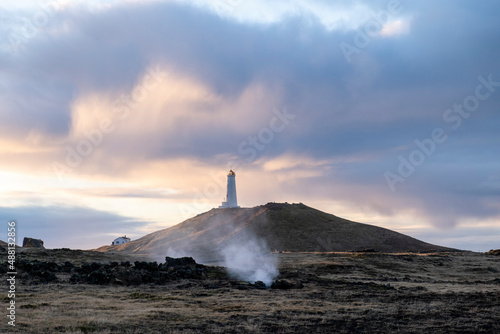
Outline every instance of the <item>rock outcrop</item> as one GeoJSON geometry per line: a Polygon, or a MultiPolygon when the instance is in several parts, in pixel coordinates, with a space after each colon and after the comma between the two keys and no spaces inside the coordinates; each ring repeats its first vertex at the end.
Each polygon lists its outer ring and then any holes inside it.
{"type": "Polygon", "coordinates": [[[491,249],[488,253],[487,251],[487,254],[492,255],[500,255],[500,249],[496,249],[492,250],[491,249]]]}
{"type": "Polygon", "coordinates": [[[85,263],[80,267],[75,269],[69,281],[73,283],[104,284],[130,285],[151,284],[162,284],[169,281],[181,279],[203,279],[207,277],[207,270],[205,266],[196,263],[194,259],[190,257],[176,258],[166,257],[165,263],[149,262],[136,261],[133,265],[128,262],[114,262],[107,264],[93,263],[89,264],[85,263]]]}
{"type": "MultiPolygon", "coordinates": [[[[204,279],[208,277],[208,271],[206,266],[196,263],[194,259],[186,257],[182,258],[173,258],[167,257],[165,263],[135,261],[133,264],[128,261],[103,263],[98,262],[82,263],[79,267],[68,261],[61,263],[33,260],[20,259],[16,261],[16,268],[18,272],[18,277],[28,284],[33,284],[57,282],[67,282],[69,276],[69,282],[74,283],[94,284],[103,285],[107,284],[126,285],[155,284],[163,284],[167,282],[183,279],[204,279]]],[[[8,271],[7,264],[4,263],[0,265],[0,275],[8,271]]]]}
{"type": "Polygon", "coordinates": [[[22,247],[41,248],[45,248],[44,246],[44,242],[40,239],[36,239],[28,237],[26,237],[23,239],[23,243],[22,247]]]}

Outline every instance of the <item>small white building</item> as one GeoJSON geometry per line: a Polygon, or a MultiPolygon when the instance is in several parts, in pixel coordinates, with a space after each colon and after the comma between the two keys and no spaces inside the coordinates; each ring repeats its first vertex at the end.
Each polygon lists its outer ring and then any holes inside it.
{"type": "Polygon", "coordinates": [[[130,242],[130,238],[126,237],[126,235],[115,239],[112,243],[113,247],[115,245],[119,245],[130,242]]]}

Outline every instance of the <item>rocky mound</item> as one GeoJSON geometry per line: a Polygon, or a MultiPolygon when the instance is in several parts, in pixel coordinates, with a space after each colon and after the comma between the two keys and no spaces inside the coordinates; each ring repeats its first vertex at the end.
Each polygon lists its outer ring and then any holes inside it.
{"type": "MultiPolygon", "coordinates": [[[[166,257],[165,263],[135,261],[132,265],[129,261],[102,263],[98,262],[86,263],[76,266],[72,263],[68,261],[61,264],[54,262],[20,259],[16,261],[17,277],[27,283],[37,284],[41,283],[60,282],[70,275],[69,282],[74,283],[101,284],[134,285],[146,284],[150,283],[155,284],[163,284],[167,282],[182,279],[203,279],[207,277],[207,267],[201,264],[196,263],[194,259],[189,257],[179,258],[174,258],[166,257]]],[[[6,264],[0,264],[0,274],[7,273],[7,268],[6,264]]]]}
{"type": "Polygon", "coordinates": [[[129,262],[102,264],[97,263],[85,264],[75,270],[70,279],[71,283],[107,284],[130,285],[151,284],[163,284],[172,280],[185,279],[203,279],[207,277],[207,270],[205,266],[196,263],[194,259],[190,257],[177,258],[166,257],[165,263],[161,264],[154,262],[142,262],[136,261],[133,266],[129,262]]]}
{"type": "Polygon", "coordinates": [[[32,238],[28,237],[25,237],[23,240],[23,245],[22,247],[42,248],[44,248],[44,244],[43,240],[39,239],[32,238]]]}
{"type": "MultiPolygon", "coordinates": [[[[297,279],[297,273],[293,273],[295,280],[281,278],[273,281],[271,285],[267,286],[261,281],[252,282],[235,279],[228,274],[225,268],[212,266],[206,266],[198,263],[191,257],[174,258],[166,257],[164,263],[137,261],[133,263],[126,261],[119,262],[115,261],[107,262],[84,262],[79,265],[75,265],[71,262],[57,262],[34,260],[30,260],[22,258],[16,261],[17,279],[21,279],[24,285],[33,285],[53,283],[65,283],[99,285],[115,285],[136,286],[144,284],[164,285],[183,280],[190,280],[185,286],[188,287],[194,284],[202,285],[208,289],[214,289],[231,287],[242,290],[255,289],[301,289],[305,286],[297,279]]],[[[7,273],[7,265],[0,263],[0,276],[7,273]]]]}
{"type": "Polygon", "coordinates": [[[198,258],[202,258],[216,254],[228,244],[234,244],[247,239],[250,234],[266,242],[270,250],[300,252],[332,252],[368,250],[383,252],[412,252],[453,251],[453,249],[429,244],[400,233],[376,226],[353,222],[309,207],[303,204],[269,203],[252,208],[239,208],[213,209],[172,227],[149,234],[141,238],[119,246],[103,246],[97,251],[132,252],[148,254],[164,254],[171,250],[198,258]]]}

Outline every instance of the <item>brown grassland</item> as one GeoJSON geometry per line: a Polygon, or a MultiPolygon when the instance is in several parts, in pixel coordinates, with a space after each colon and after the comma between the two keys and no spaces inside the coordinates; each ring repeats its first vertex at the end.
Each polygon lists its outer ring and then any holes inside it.
{"type": "MultiPolygon", "coordinates": [[[[164,285],[148,285],[130,286],[75,284],[69,283],[70,273],[59,273],[57,282],[44,284],[30,281],[29,277],[18,278],[16,296],[16,327],[8,326],[5,316],[0,332],[7,333],[500,333],[500,256],[464,252],[460,253],[395,254],[381,253],[283,253],[270,255],[279,257],[280,279],[303,283],[303,289],[258,289],[228,277],[223,267],[209,269],[208,279],[184,279],[170,282],[164,285]]],[[[136,259],[134,255],[78,251],[24,249],[19,251],[18,258],[59,262],[70,261],[76,264],[93,261],[105,262],[128,260],[132,262],[136,259]]],[[[10,301],[4,293],[4,306],[10,301]]]]}

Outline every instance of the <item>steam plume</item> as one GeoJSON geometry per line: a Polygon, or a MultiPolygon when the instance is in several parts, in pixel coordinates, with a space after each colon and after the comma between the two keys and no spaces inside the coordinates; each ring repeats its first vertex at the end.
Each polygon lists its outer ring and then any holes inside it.
{"type": "Polygon", "coordinates": [[[271,254],[266,245],[265,241],[254,236],[249,236],[247,232],[247,238],[241,242],[232,241],[220,251],[224,259],[224,265],[228,270],[229,274],[242,280],[251,282],[260,281],[264,282],[266,286],[270,286],[274,278],[278,275],[277,262],[277,258],[271,254]]]}

